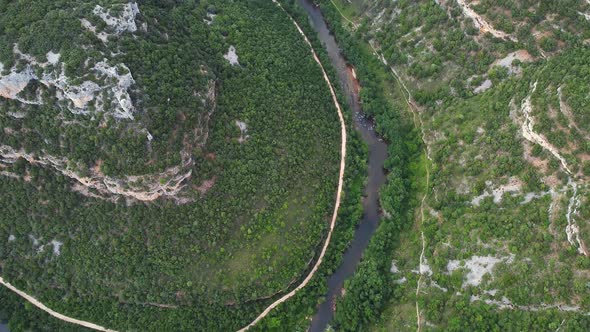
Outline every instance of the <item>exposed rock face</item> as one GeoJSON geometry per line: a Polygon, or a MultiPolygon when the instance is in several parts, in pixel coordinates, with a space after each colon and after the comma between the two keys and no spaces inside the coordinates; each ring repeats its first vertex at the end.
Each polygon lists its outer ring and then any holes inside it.
{"type": "Polygon", "coordinates": [[[128,90],[135,82],[129,69],[125,64],[119,64],[118,67],[123,69],[127,74],[119,75],[116,67],[110,66],[107,64],[105,59],[95,65],[94,70],[107,77],[107,81],[112,81],[114,84],[111,89],[114,96],[117,102],[114,116],[121,118],[134,119],[132,114],[135,110],[128,92],[128,90]]]}
{"type": "MultiPolygon", "coordinates": [[[[88,196],[100,196],[105,199],[112,195],[117,195],[141,201],[151,201],[163,197],[176,197],[186,185],[186,180],[190,178],[192,174],[191,167],[193,166],[192,149],[197,146],[202,146],[207,142],[209,120],[215,108],[215,83],[211,81],[205,102],[211,107],[211,111],[200,117],[199,126],[195,131],[192,140],[186,139],[181,155],[181,164],[159,173],[140,176],[129,176],[118,178],[105,176],[96,170],[92,170],[90,176],[85,177],[79,176],[77,170],[68,169],[69,159],[47,155],[36,155],[4,145],[0,145],[0,162],[11,164],[22,158],[33,164],[48,166],[73,179],[85,187],[96,190],[95,194],[89,194],[88,196]]],[[[103,73],[109,78],[116,80],[117,84],[111,87],[114,91],[118,103],[113,114],[114,117],[132,120],[133,105],[126,91],[127,87],[134,83],[130,73],[121,76],[117,74],[115,68],[108,66],[104,61],[94,66],[96,70],[103,73]]],[[[94,98],[94,94],[102,88],[93,82],[85,82],[79,86],[67,86],[67,79],[62,72],[61,76],[56,79],[45,77],[41,82],[46,85],[55,85],[82,112],[85,105],[94,98]]],[[[31,79],[36,79],[33,74],[28,75],[11,75],[0,82],[6,89],[6,95],[14,96],[17,88],[21,91],[31,79]],[[14,85],[9,85],[11,77],[16,77],[14,85]]],[[[147,136],[148,140],[153,140],[153,136],[148,131],[147,136]]],[[[76,110],[72,110],[73,114],[78,114],[76,110]]],[[[83,193],[87,191],[75,190],[83,193]]],[[[189,202],[185,199],[181,202],[189,202]]]]}
{"type": "MultiPolygon", "coordinates": [[[[1,76],[5,66],[0,66],[0,96],[29,103],[39,103],[22,100],[17,95],[27,87],[33,80],[37,80],[47,87],[56,87],[59,91],[57,96],[58,100],[64,98],[71,102],[66,106],[73,114],[86,114],[86,109],[93,100],[96,111],[111,113],[113,117],[121,119],[132,119],[135,109],[128,92],[135,82],[128,67],[122,63],[111,65],[108,59],[104,58],[97,62],[92,68],[88,68],[88,73],[82,77],[66,77],[64,63],[60,61],[61,54],[51,51],[46,54],[47,62],[41,63],[34,57],[20,51],[18,45],[14,45],[13,51],[19,60],[26,63],[25,69],[18,70],[16,64],[7,76],[1,76]],[[97,96],[101,91],[106,91],[108,96],[114,98],[114,103],[105,105],[97,96]],[[40,77],[34,73],[39,69],[45,69],[40,77]],[[96,79],[90,79],[88,75],[94,75],[96,79]],[[83,81],[74,85],[73,81],[83,81]]],[[[103,42],[107,42],[109,37],[120,35],[125,32],[137,32],[135,18],[140,12],[136,2],[124,4],[120,16],[112,16],[111,11],[97,4],[92,13],[102,19],[108,27],[110,34],[104,31],[100,32],[85,18],[80,19],[82,26],[91,31],[103,42]]]]}
{"type": "Polygon", "coordinates": [[[547,141],[545,137],[538,133],[534,131],[534,119],[531,114],[532,112],[532,108],[531,95],[536,91],[537,85],[536,81],[533,86],[532,93],[524,100],[522,104],[521,111],[524,116],[524,121],[522,121],[521,129],[523,137],[531,142],[539,145],[549,152],[558,160],[559,160],[562,166],[568,174],[571,174],[571,171],[567,162],[564,157],[562,157],[557,148],[547,141]]]}
{"type": "Polygon", "coordinates": [[[248,133],[248,128],[246,123],[242,121],[236,120],[235,122],[236,126],[240,129],[240,138],[237,140],[241,143],[245,142],[250,136],[246,133],[248,133]]]}
{"type": "MultiPolygon", "coordinates": [[[[521,133],[524,138],[532,143],[540,146],[551,154],[555,159],[559,161],[563,170],[568,174],[569,178],[568,185],[571,186],[573,192],[569,202],[566,217],[568,224],[565,229],[567,238],[571,245],[577,246],[578,252],[586,256],[590,256],[589,252],[586,245],[580,235],[580,229],[576,222],[574,216],[578,214],[578,210],[580,203],[578,191],[578,185],[574,179],[574,174],[571,170],[567,160],[561,155],[560,150],[549,142],[545,136],[534,131],[534,118],[531,114],[533,109],[531,98],[536,91],[538,82],[534,82],[531,93],[523,100],[520,111],[525,119],[520,119],[514,118],[516,123],[521,122],[521,133]]],[[[514,105],[510,106],[514,109],[514,105]]]]}
{"type": "Polygon", "coordinates": [[[454,260],[449,261],[447,265],[447,270],[450,272],[463,268],[467,270],[466,279],[463,284],[463,288],[470,286],[476,286],[480,285],[485,274],[492,274],[494,267],[499,263],[504,262],[509,264],[514,261],[514,255],[504,257],[482,256],[473,256],[469,259],[464,261],[454,260]]]}
{"type": "Polygon", "coordinates": [[[237,65],[239,65],[238,56],[236,52],[236,48],[232,45],[224,56],[224,57],[232,66],[237,65]]]}
{"type": "Polygon", "coordinates": [[[491,80],[490,79],[486,79],[482,84],[474,89],[474,93],[480,93],[485,91],[491,88],[493,84],[491,80]]]}
{"type": "Polygon", "coordinates": [[[8,75],[0,78],[0,96],[9,99],[16,99],[18,94],[23,90],[24,90],[31,80],[36,78],[29,67],[21,72],[17,72],[13,71],[8,75]]]}
{"type": "MultiPolygon", "coordinates": [[[[103,31],[97,32],[97,27],[85,18],[79,19],[82,25],[85,29],[94,33],[98,39],[105,43],[108,43],[110,37],[116,37],[126,32],[135,33],[138,29],[135,20],[136,16],[140,13],[137,3],[134,2],[123,5],[122,12],[119,16],[115,16],[111,15],[111,10],[103,8],[102,6],[98,5],[93,9],[93,14],[101,18],[105,23],[108,26],[107,31],[103,31]]],[[[147,27],[144,22],[143,30],[146,31],[147,27]]]]}
{"type": "Polygon", "coordinates": [[[111,195],[117,195],[142,201],[152,201],[161,197],[173,197],[179,194],[186,184],[183,182],[190,177],[193,171],[184,169],[192,165],[192,159],[186,155],[182,165],[170,168],[160,173],[141,176],[129,176],[118,178],[106,176],[98,170],[91,170],[89,176],[80,176],[77,171],[68,167],[70,161],[66,158],[60,158],[49,155],[37,155],[26,152],[22,150],[18,151],[9,146],[4,145],[0,145],[0,162],[7,164],[15,163],[20,157],[32,164],[47,166],[52,168],[66,176],[76,181],[83,186],[97,191],[97,195],[105,198],[111,195]]]}
{"type": "Polygon", "coordinates": [[[139,9],[137,3],[129,3],[123,6],[123,10],[120,16],[116,17],[111,15],[110,10],[105,10],[102,6],[98,5],[94,8],[93,13],[98,16],[110,27],[114,30],[117,35],[126,31],[131,32],[137,31],[137,27],[135,22],[135,18],[138,13],[139,15],[139,9]]]}
{"type": "Polygon", "coordinates": [[[504,58],[496,60],[491,66],[501,66],[508,69],[508,74],[516,74],[520,73],[520,67],[513,65],[514,60],[518,60],[522,62],[531,62],[534,58],[525,50],[517,50],[519,51],[512,52],[506,55],[504,58]]]}
{"type": "MultiPolygon", "coordinates": [[[[60,53],[50,50],[46,55],[46,63],[33,56],[22,52],[16,43],[12,48],[16,63],[10,68],[5,68],[4,64],[0,63],[0,98],[15,100],[28,105],[40,105],[46,103],[48,91],[53,105],[62,111],[59,117],[64,119],[62,124],[83,125],[87,119],[102,119],[100,126],[106,126],[107,118],[115,119],[112,125],[125,128],[134,134],[144,136],[151,152],[151,145],[159,139],[151,134],[144,123],[136,119],[138,111],[130,95],[131,88],[139,92],[131,71],[125,63],[113,60],[103,51],[94,52],[84,63],[82,72],[75,75],[69,74],[60,53]],[[71,115],[64,116],[64,111],[80,117],[70,121],[71,115]],[[37,92],[36,97],[31,91],[37,92]]],[[[181,204],[190,201],[182,192],[191,176],[194,163],[192,153],[195,148],[204,146],[208,138],[210,118],[215,109],[216,99],[216,82],[212,78],[204,91],[195,92],[201,99],[206,112],[200,113],[194,130],[184,133],[181,147],[177,147],[181,162],[155,173],[143,175],[125,175],[114,177],[104,175],[99,167],[91,167],[55,153],[50,154],[41,148],[34,153],[29,153],[18,146],[9,146],[0,141],[0,166],[11,164],[22,158],[32,164],[41,165],[54,170],[74,180],[73,190],[87,196],[115,201],[120,197],[141,201],[151,201],[164,197],[171,197],[181,204]]],[[[114,15],[112,9],[96,5],[90,14],[96,16],[107,25],[102,32],[86,18],[80,18],[81,25],[106,44],[127,33],[134,33],[139,29],[134,19],[141,13],[136,2],[121,5],[116,4],[119,14],[114,15]]],[[[17,109],[12,108],[6,115],[15,120],[27,118],[29,108],[17,109]]],[[[11,172],[1,172],[0,176],[12,176],[11,172]]],[[[213,187],[213,181],[202,184],[206,187],[213,187]]],[[[5,132],[16,133],[10,128],[3,128],[5,132]]],[[[82,49],[93,48],[88,45],[81,45],[82,49]]],[[[143,22],[142,29],[147,31],[147,24],[143,22]]],[[[111,51],[110,57],[116,57],[111,51]]]]}
{"type": "Polygon", "coordinates": [[[59,54],[48,52],[48,63],[39,63],[34,57],[18,52],[18,45],[14,46],[15,53],[28,63],[24,70],[18,71],[16,65],[12,68],[9,74],[5,76],[0,75],[0,96],[9,99],[15,99],[25,103],[32,103],[39,104],[40,102],[30,102],[17,96],[35,79],[47,87],[54,87],[59,90],[58,99],[64,97],[72,103],[67,107],[73,114],[84,114],[89,103],[94,100],[98,92],[105,91],[115,99],[114,105],[104,105],[97,102],[97,110],[110,112],[114,118],[133,119],[133,113],[135,109],[131,101],[128,91],[135,82],[128,67],[121,63],[114,66],[109,65],[107,58],[99,62],[88,71],[100,80],[100,84],[90,80],[86,80],[77,85],[70,83],[81,78],[70,78],[65,75],[64,63],[59,62],[59,54]],[[60,70],[45,70],[42,77],[38,77],[33,71],[38,68],[47,68],[49,64],[60,70]],[[122,76],[117,70],[125,72],[122,76]]]}
{"type": "MultiPolygon", "coordinates": [[[[140,201],[152,201],[162,197],[174,198],[180,203],[186,203],[191,200],[180,194],[187,184],[187,180],[191,178],[194,162],[192,158],[192,149],[197,146],[202,146],[206,143],[208,136],[208,125],[210,117],[215,109],[216,95],[215,85],[212,80],[205,101],[211,108],[210,112],[200,117],[200,127],[195,132],[192,140],[186,139],[181,153],[181,164],[167,169],[160,173],[137,176],[112,177],[103,175],[98,166],[88,170],[82,165],[77,165],[75,170],[71,168],[72,161],[64,157],[58,157],[47,154],[34,154],[5,145],[0,145],[0,165],[15,163],[20,157],[32,164],[47,166],[78,182],[72,189],[87,196],[112,200],[113,196],[118,197],[123,197],[140,201]],[[85,176],[79,175],[80,171],[91,174],[85,176]]],[[[68,87],[63,89],[68,98],[79,98],[80,102],[87,102],[88,96],[92,97],[93,85],[84,91],[82,87],[68,87]]],[[[101,68],[98,63],[97,67],[107,74],[117,78],[120,86],[132,83],[131,75],[115,76],[117,72],[111,72],[109,67],[103,64],[101,68]]],[[[214,185],[214,180],[204,183],[199,189],[202,195],[214,185]]],[[[120,97],[120,103],[126,103],[126,98],[120,97]]],[[[153,140],[153,136],[147,132],[147,138],[153,140]]],[[[56,82],[64,82],[64,80],[57,80],[56,82]]]]}
{"type": "Polygon", "coordinates": [[[80,19],[81,25],[86,29],[94,33],[96,37],[102,41],[102,42],[107,43],[108,41],[109,34],[108,34],[104,32],[97,32],[95,26],[85,18],[81,18],[83,19],[80,19]]]}
{"type": "MultiPolygon", "coordinates": [[[[84,113],[79,109],[84,109],[90,101],[94,100],[94,94],[102,89],[98,84],[91,81],[86,81],[79,85],[73,85],[69,84],[70,80],[66,77],[63,68],[58,77],[54,73],[44,74],[44,75],[40,82],[49,87],[54,86],[60,91],[62,95],[73,103],[74,109],[70,108],[71,112],[75,114],[84,113]]],[[[37,80],[37,77],[33,78],[37,80]]]]}
{"type": "Polygon", "coordinates": [[[59,53],[54,53],[51,51],[49,52],[48,52],[46,56],[49,64],[53,65],[57,65],[61,56],[59,53]]]}
{"type": "Polygon", "coordinates": [[[478,14],[467,4],[465,0],[457,0],[457,2],[461,8],[465,16],[471,18],[476,28],[478,28],[481,32],[486,33],[491,33],[494,37],[498,38],[512,41],[517,42],[517,39],[513,36],[502,31],[496,29],[478,14]]]}
{"type": "MultiPolygon", "coordinates": [[[[181,196],[181,192],[187,185],[187,180],[191,178],[194,162],[192,158],[192,151],[195,147],[204,145],[208,137],[208,125],[210,117],[215,109],[216,97],[215,83],[211,80],[205,102],[211,107],[209,112],[200,117],[200,128],[193,133],[192,139],[186,138],[181,153],[181,164],[167,169],[159,173],[137,176],[112,177],[103,175],[98,166],[86,170],[84,165],[77,165],[75,169],[71,169],[72,161],[64,157],[58,157],[47,154],[34,154],[5,145],[0,145],[0,165],[15,163],[20,157],[32,164],[47,166],[76,181],[73,190],[90,197],[110,199],[114,196],[119,196],[140,201],[151,201],[164,197],[174,198],[180,203],[186,203],[191,200],[181,196]],[[90,174],[86,176],[79,175],[80,171],[90,174]]],[[[202,194],[214,186],[214,180],[203,184],[205,190],[198,189],[202,194]]],[[[147,138],[153,140],[153,136],[147,132],[147,138]]],[[[123,79],[122,82],[130,82],[123,79]]]]}

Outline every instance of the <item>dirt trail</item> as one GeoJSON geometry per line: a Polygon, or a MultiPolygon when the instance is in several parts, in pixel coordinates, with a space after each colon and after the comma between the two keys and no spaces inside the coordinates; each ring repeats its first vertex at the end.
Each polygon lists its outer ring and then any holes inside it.
{"type": "Polygon", "coordinates": [[[269,314],[272,310],[292,297],[300,290],[305,287],[314,276],[322,262],[328,247],[330,243],[332,234],[335,226],[341,199],[343,185],[345,166],[347,138],[346,128],[342,111],[336,96],[334,88],[320,60],[308,39],[300,27],[297,23],[276,0],[272,1],[280,7],[291,20],[308,45],[315,60],[322,70],[324,78],[329,88],[335,105],[337,110],[341,127],[341,157],[339,179],[335,205],[329,231],[324,244],[317,261],[308,275],[297,287],[270,305],[253,321],[245,327],[239,330],[239,332],[245,331],[252,327],[269,314]]]}
{"type": "Polygon", "coordinates": [[[54,317],[66,322],[74,324],[99,331],[110,332],[117,332],[114,330],[108,329],[93,323],[76,319],[63,315],[52,310],[36,299],[29,295],[19,290],[9,283],[4,281],[5,280],[0,276],[0,283],[17,294],[22,297],[35,306],[40,309],[44,311],[54,317]]]}
{"type": "Polygon", "coordinates": [[[338,7],[334,2],[333,0],[330,0],[335,9],[338,11],[342,18],[351,24],[353,28],[353,30],[356,30],[360,25],[347,18],[338,7]]]}
{"type": "MultiPolygon", "coordinates": [[[[426,248],[426,242],[423,230],[421,230],[421,234],[422,250],[420,256],[419,267],[419,271],[420,275],[417,283],[416,294],[416,303],[417,325],[417,331],[420,332],[422,324],[421,317],[421,313],[418,301],[418,297],[421,289],[422,279],[423,275],[427,273],[431,270],[425,271],[421,268],[427,264],[424,257],[424,253],[426,248]]],[[[428,198],[429,182],[429,168],[430,167],[426,166],[427,178],[427,191],[425,192],[421,201],[420,211],[421,219],[420,224],[420,228],[423,228],[425,219],[424,211],[426,199],[428,198]]]]}
{"type": "Polygon", "coordinates": [[[421,138],[424,143],[426,147],[426,153],[428,161],[432,161],[430,147],[427,142],[426,135],[424,128],[424,124],[422,118],[419,113],[419,109],[417,105],[413,99],[412,95],[410,91],[393,66],[390,66],[384,56],[375,48],[371,42],[368,43],[372,49],[379,60],[390,69],[392,75],[400,85],[405,92],[406,93],[402,93],[409,110],[412,114],[415,127],[421,129],[421,138]]]}
{"type": "MultiPolygon", "coordinates": [[[[420,275],[417,283],[416,294],[416,300],[415,305],[416,309],[417,331],[418,332],[420,332],[422,324],[421,319],[421,313],[418,301],[419,293],[420,295],[421,286],[422,282],[423,272],[421,268],[423,263],[424,258],[425,244],[425,240],[423,230],[421,233],[422,247],[422,249],[420,257],[420,266],[419,275],[420,275]]],[[[426,197],[425,195],[424,198],[426,197]]]]}
{"type": "MultiPolygon", "coordinates": [[[[415,127],[421,129],[421,138],[425,146],[424,153],[426,154],[428,161],[432,161],[429,145],[426,138],[426,133],[424,129],[424,124],[418,108],[412,97],[411,93],[393,66],[390,66],[382,54],[369,42],[370,47],[372,48],[375,54],[381,61],[385,65],[391,70],[391,73],[406,93],[403,93],[404,99],[409,109],[413,116],[415,127]]],[[[416,296],[416,304],[417,332],[421,332],[422,325],[421,312],[418,301],[418,297],[421,289],[422,279],[423,275],[428,272],[423,270],[422,266],[427,266],[425,261],[424,254],[426,247],[426,242],[423,231],[421,229],[421,237],[422,247],[419,264],[419,273],[420,275],[417,283],[416,296]]],[[[429,165],[426,165],[426,191],[422,198],[420,208],[420,219],[419,228],[422,229],[424,224],[425,218],[424,210],[429,193],[430,185],[429,179],[430,175],[429,165]]]]}

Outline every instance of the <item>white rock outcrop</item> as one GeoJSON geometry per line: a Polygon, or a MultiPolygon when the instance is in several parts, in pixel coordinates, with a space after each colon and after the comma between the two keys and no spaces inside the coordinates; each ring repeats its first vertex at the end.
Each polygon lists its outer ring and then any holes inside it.
{"type": "Polygon", "coordinates": [[[0,145],[0,163],[11,164],[22,158],[32,164],[47,166],[56,170],[65,176],[70,178],[78,182],[85,187],[93,189],[106,197],[114,194],[142,201],[152,201],[161,197],[171,196],[174,197],[185,187],[185,180],[191,177],[192,169],[185,170],[193,163],[189,156],[184,156],[183,164],[175,167],[170,168],[161,173],[138,176],[126,176],[119,178],[111,177],[101,174],[99,170],[92,170],[90,175],[86,176],[79,175],[75,170],[68,168],[70,161],[66,158],[60,158],[46,154],[42,155],[37,155],[20,150],[16,150],[10,146],[0,145]]]}
{"type": "Polygon", "coordinates": [[[86,80],[79,84],[72,84],[72,81],[80,79],[66,76],[64,62],[59,62],[60,54],[51,52],[47,54],[48,62],[40,63],[32,56],[20,52],[16,44],[14,50],[15,54],[20,57],[21,61],[27,61],[27,66],[18,72],[16,65],[11,69],[8,75],[2,76],[0,70],[0,96],[9,99],[13,99],[28,104],[42,104],[39,100],[32,101],[24,99],[18,96],[34,79],[47,87],[55,87],[58,91],[56,98],[60,100],[66,99],[72,103],[66,107],[74,114],[86,114],[89,103],[96,99],[99,92],[106,91],[108,95],[113,97],[115,101],[112,105],[103,105],[99,103],[95,104],[97,111],[106,112],[119,119],[132,119],[135,109],[128,91],[135,83],[129,68],[125,64],[120,63],[113,66],[108,64],[108,60],[104,59],[97,63],[89,70],[89,74],[93,74],[97,79],[98,83],[90,80],[86,80]],[[42,76],[38,77],[34,71],[39,68],[44,69],[42,76]],[[48,70],[49,64],[57,69],[48,70]]]}
{"type": "Polygon", "coordinates": [[[6,76],[0,76],[0,96],[9,99],[17,99],[17,95],[23,90],[24,90],[31,80],[36,78],[31,68],[29,67],[20,72],[16,72],[15,68],[6,76]]]}
{"type": "Polygon", "coordinates": [[[115,16],[111,15],[111,10],[106,9],[99,5],[96,5],[93,11],[94,14],[98,16],[110,27],[118,34],[128,31],[129,32],[137,32],[137,26],[135,20],[136,15],[140,13],[137,3],[133,2],[134,3],[128,3],[123,6],[122,12],[120,16],[115,16]]]}
{"type": "Polygon", "coordinates": [[[452,260],[448,262],[447,269],[449,273],[462,268],[468,270],[465,280],[462,287],[473,286],[479,286],[483,280],[484,275],[492,273],[494,268],[497,264],[502,262],[511,263],[514,261],[514,255],[504,257],[482,256],[473,256],[469,259],[464,261],[458,260],[452,260]]]}
{"type": "Polygon", "coordinates": [[[235,46],[232,45],[224,56],[224,57],[232,66],[237,65],[239,65],[238,57],[235,46]]]}

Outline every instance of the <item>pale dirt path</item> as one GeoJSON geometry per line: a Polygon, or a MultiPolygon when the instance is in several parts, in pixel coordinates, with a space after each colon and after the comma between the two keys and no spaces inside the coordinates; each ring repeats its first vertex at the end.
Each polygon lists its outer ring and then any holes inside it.
{"type": "Polygon", "coordinates": [[[117,332],[114,330],[108,329],[93,323],[72,318],[56,312],[52,310],[36,299],[29,295],[19,290],[9,283],[4,281],[5,280],[0,276],[0,283],[20,296],[38,308],[44,311],[54,317],[63,321],[81,326],[99,331],[110,332],[117,332]]]}
{"type": "MultiPolygon", "coordinates": [[[[273,0],[289,17],[303,37],[305,41],[309,46],[315,60],[322,70],[324,79],[328,85],[335,105],[337,110],[341,127],[341,157],[340,168],[336,201],[328,235],[316,263],[308,275],[299,286],[270,305],[253,321],[245,327],[239,330],[239,332],[245,331],[252,327],[265,317],[275,308],[295,295],[300,290],[305,287],[314,276],[322,262],[330,242],[335,226],[341,200],[345,168],[347,137],[346,128],[342,111],[331,82],[326,72],[310,42],[299,26],[277,1],[273,0]]],[[[46,306],[33,297],[18,289],[13,286],[0,277],[0,283],[40,309],[46,312],[52,316],[63,321],[99,331],[110,332],[118,332],[92,323],[72,318],[56,312],[46,306]]]]}
{"type": "Polygon", "coordinates": [[[353,30],[356,30],[359,26],[360,25],[356,23],[346,17],[338,7],[333,0],[330,0],[335,9],[338,11],[342,18],[351,24],[352,24],[353,30]]]}
{"type": "MultiPolygon", "coordinates": [[[[369,42],[370,46],[373,50],[378,59],[380,59],[383,64],[390,68],[392,76],[395,78],[407,95],[403,93],[404,99],[409,109],[413,116],[414,124],[416,128],[420,128],[422,136],[422,140],[425,146],[425,151],[428,161],[432,161],[429,145],[426,138],[426,133],[424,129],[424,124],[418,108],[412,97],[411,93],[393,66],[389,65],[383,55],[369,42]]],[[[430,176],[430,166],[426,163],[426,191],[422,198],[420,208],[420,222],[418,227],[421,231],[421,236],[422,248],[420,256],[419,267],[418,271],[420,275],[417,283],[416,294],[416,304],[417,332],[421,332],[422,328],[422,316],[418,301],[419,294],[421,289],[422,279],[424,272],[422,268],[425,265],[424,254],[426,247],[426,242],[422,228],[424,224],[425,218],[424,211],[426,200],[429,196],[430,184],[429,180],[430,176]]]]}
{"type": "MultiPolygon", "coordinates": [[[[420,332],[422,326],[421,311],[419,306],[418,299],[420,293],[423,275],[428,272],[422,270],[422,266],[426,265],[424,262],[424,254],[426,247],[426,243],[424,233],[422,229],[421,234],[422,249],[419,262],[419,271],[420,275],[417,283],[416,294],[416,305],[417,327],[417,332],[420,332]]],[[[428,166],[426,166],[427,176],[427,192],[423,196],[421,202],[420,211],[421,217],[420,228],[423,228],[425,218],[424,213],[424,208],[425,202],[428,196],[429,178],[429,171],[428,166]]]]}
{"type": "Polygon", "coordinates": [[[320,60],[307,37],[297,23],[284,9],[276,0],[272,1],[283,10],[291,20],[308,45],[315,60],[322,70],[324,78],[329,88],[335,105],[337,110],[341,127],[341,156],[340,169],[336,201],[329,231],[326,239],[317,261],[308,275],[296,288],[268,306],[257,318],[245,327],[239,330],[238,332],[246,331],[268,315],[272,310],[292,297],[300,290],[305,287],[314,276],[322,262],[328,247],[330,243],[332,234],[335,226],[341,199],[345,167],[347,138],[346,127],[342,111],[331,82],[320,60]]]}

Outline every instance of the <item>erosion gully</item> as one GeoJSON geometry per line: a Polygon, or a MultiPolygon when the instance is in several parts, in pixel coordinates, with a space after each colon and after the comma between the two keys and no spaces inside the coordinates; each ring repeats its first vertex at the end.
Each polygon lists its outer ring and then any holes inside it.
{"type": "Polygon", "coordinates": [[[361,135],[363,140],[368,146],[369,151],[368,162],[368,180],[363,201],[364,212],[362,221],[356,228],[354,238],[350,246],[344,254],[342,263],[328,281],[328,291],[325,302],[321,303],[316,314],[312,320],[310,332],[323,332],[334,316],[336,298],[342,294],[344,281],[353,274],[361,259],[362,255],[377,227],[380,216],[379,200],[378,193],[380,186],[387,180],[383,165],[387,157],[387,146],[376,134],[373,122],[364,115],[359,96],[359,86],[354,70],[347,62],[341,53],[338,45],[334,37],[331,33],[326,23],[319,7],[315,6],[311,0],[298,0],[299,4],[306,10],[314,30],[318,33],[320,39],[328,54],[332,64],[337,73],[340,84],[347,97],[348,103],[353,113],[354,124],[355,128],[361,135]]]}

